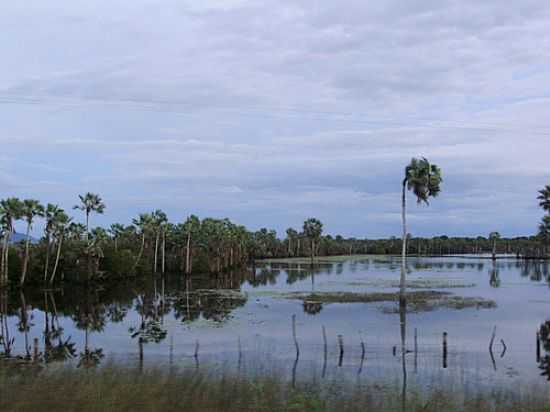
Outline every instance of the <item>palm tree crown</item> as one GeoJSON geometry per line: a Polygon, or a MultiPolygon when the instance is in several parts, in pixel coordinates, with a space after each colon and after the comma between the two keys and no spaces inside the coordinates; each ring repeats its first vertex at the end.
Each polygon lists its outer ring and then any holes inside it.
{"type": "Polygon", "coordinates": [[[429,203],[429,198],[438,196],[441,190],[440,185],[442,181],[441,171],[439,167],[430,163],[426,158],[413,158],[405,170],[405,176],[403,184],[408,190],[412,190],[416,197],[418,203],[429,203]]]}
{"type": "Polygon", "coordinates": [[[84,195],[78,195],[81,203],[78,205],[74,205],[73,209],[81,210],[85,212],[86,220],[86,240],[88,240],[89,230],[89,217],[92,211],[102,215],[106,206],[99,195],[88,192],[84,195]]]}
{"type": "Polygon", "coordinates": [[[88,214],[93,211],[99,214],[103,214],[105,207],[104,203],[99,195],[88,192],[84,195],[78,195],[81,203],[78,205],[76,205],[72,208],[84,211],[88,214]]]}
{"type": "Polygon", "coordinates": [[[544,210],[550,213],[550,185],[546,185],[543,189],[539,191],[539,195],[536,199],[540,200],[539,206],[544,210]]]}

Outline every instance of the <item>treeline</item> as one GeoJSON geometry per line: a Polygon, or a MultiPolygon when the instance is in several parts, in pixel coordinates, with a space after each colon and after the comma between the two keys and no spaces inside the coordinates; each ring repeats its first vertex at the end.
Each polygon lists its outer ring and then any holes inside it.
{"type": "MultiPolygon", "coordinates": [[[[1,239],[0,284],[17,283],[21,286],[28,282],[53,283],[60,281],[79,281],[102,280],[109,278],[124,278],[153,273],[218,273],[242,266],[260,258],[306,257],[363,254],[401,254],[402,240],[394,237],[387,239],[360,239],[323,235],[323,224],[315,218],[307,219],[300,230],[288,228],[283,239],[275,231],[264,228],[254,232],[227,219],[199,218],[193,214],[181,223],[170,222],[166,214],[160,210],[139,215],[130,225],[112,224],[109,228],[91,227],[90,221],[94,214],[103,214],[106,206],[99,195],[88,193],[79,197],[79,203],[72,208],[83,213],[85,224],[76,223],[66,211],[54,204],[42,205],[38,200],[10,198],[0,201],[0,235],[1,239]],[[40,219],[45,229],[40,239],[33,241],[30,236],[32,228],[40,219]],[[25,236],[15,239],[15,223],[22,220],[26,228],[25,236]]],[[[495,231],[487,237],[470,238],[441,236],[432,238],[408,237],[407,253],[411,255],[494,254],[512,254],[524,257],[542,257],[547,255],[550,236],[550,185],[540,192],[541,205],[546,213],[537,235],[529,237],[503,238],[495,231]]]]}

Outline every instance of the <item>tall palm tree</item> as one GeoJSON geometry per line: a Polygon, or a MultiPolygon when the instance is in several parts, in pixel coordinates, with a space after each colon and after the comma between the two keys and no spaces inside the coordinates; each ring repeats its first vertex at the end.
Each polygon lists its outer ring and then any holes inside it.
{"type": "Polygon", "coordinates": [[[539,206],[544,210],[549,213],[550,213],[550,185],[546,185],[543,189],[539,191],[539,195],[536,199],[540,200],[539,206]]]}
{"type": "Polygon", "coordinates": [[[108,230],[112,237],[113,238],[115,251],[116,253],[118,250],[118,241],[120,237],[124,232],[125,228],[124,225],[117,223],[113,224],[112,224],[108,230]]]}
{"type": "Polygon", "coordinates": [[[81,203],[78,205],[74,205],[73,209],[81,210],[85,212],[86,220],[86,231],[85,240],[88,241],[89,233],[89,218],[91,213],[94,212],[99,214],[103,214],[105,207],[104,203],[99,195],[88,192],[84,195],[78,195],[81,203]]]}
{"type": "Polygon", "coordinates": [[[416,197],[418,204],[422,203],[429,204],[430,197],[436,197],[440,191],[440,185],[442,181],[441,171],[439,167],[430,163],[426,158],[413,158],[409,164],[405,167],[405,176],[402,183],[402,256],[400,286],[400,301],[405,302],[406,262],[407,240],[408,236],[406,214],[406,198],[407,190],[412,191],[416,197]]]}
{"type": "Polygon", "coordinates": [[[60,213],[64,213],[63,209],[56,205],[48,203],[44,211],[45,223],[44,231],[46,243],[46,253],[44,269],[44,282],[46,282],[48,275],[51,244],[51,240],[53,232],[55,227],[55,223],[60,213]]]}
{"type": "Polygon", "coordinates": [[[33,222],[36,217],[40,217],[44,216],[45,210],[38,200],[30,199],[25,199],[22,204],[21,211],[21,215],[27,223],[25,245],[25,253],[23,263],[22,271],[20,281],[20,286],[23,286],[25,282],[28,266],[29,256],[30,234],[33,222]]]}
{"type": "Polygon", "coordinates": [[[315,218],[309,218],[304,222],[303,227],[303,231],[306,237],[310,240],[311,244],[311,250],[310,252],[311,262],[312,264],[315,254],[316,242],[320,237],[322,233],[323,228],[323,224],[319,220],[315,218]]]}
{"type": "Polygon", "coordinates": [[[199,233],[201,227],[201,223],[199,217],[192,215],[188,217],[183,225],[183,233],[187,236],[185,251],[186,251],[185,260],[185,273],[190,275],[191,271],[191,257],[193,245],[196,241],[195,238],[199,233]]]}
{"type": "MultiPolygon", "coordinates": [[[[165,230],[165,226],[168,221],[167,216],[162,210],[156,209],[152,214],[152,223],[154,228],[155,234],[154,260],[154,269],[153,271],[156,275],[158,267],[158,252],[159,246],[161,239],[164,235],[165,230]]],[[[164,251],[162,251],[162,255],[164,259],[164,251]]],[[[162,246],[165,246],[163,241],[162,246]]]]}
{"type": "Polygon", "coordinates": [[[62,247],[63,242],[65,237],[69,231],[69,226],[72,219],[65,213],[61,211],[61,212],[57,214],[56,219],[54,225],[54,236],[56,240],[57,244],[57,249],[55,262],[51,277],[50,278],[50,284],[53,284],[57,271],[61,253],[62,247]]]}
{"type": "Polygon", "coordinates": [[[288,228],[286,231],[288,243],[288,256],[290,257],[292,253],[292,242],[297,238],[298,234],[296,230],[292,228],[288,228]]]}
{"type": "Polygon", "coordinates": [[[153,221],[151,214],[140,214],[138,219],[133,219],[133,224],[136,228],[137,233],[139,233],[141,237],[141,243],[137,258],[134,264],[132,272],[133,270],[134,272],[140,262],[144,250],[146,235],[151,229],[153,221]]]}
{"type": "Polygon", "coordinates": [[[4,234],[2,254],[2,258],[0,266],[2,270],[0,274],[0,285],[4,285],[8,283],[9,267],[9,244],[11,236],[14,232],[14,224],[16,220],[20,219],[21,215],[22,203],[18,198],[12,198],[14,197],[0,201],[0,224],[2,224],[4,230],[4,234]]]}

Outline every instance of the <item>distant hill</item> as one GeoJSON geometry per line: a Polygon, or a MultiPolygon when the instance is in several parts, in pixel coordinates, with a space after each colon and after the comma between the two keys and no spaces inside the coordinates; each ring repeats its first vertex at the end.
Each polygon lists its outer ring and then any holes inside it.
{"type": "MultiPolygon", "coordinates": [[[[26,235],[21,233],[15,233],[11,236],[10,243],[16,243],[27,240],[26,239],[26,235]]],[[[37,243],[38,241],[37,239],[32,237],[33,236],[29,236],[31,244],[32,243],[37,243]]]]}

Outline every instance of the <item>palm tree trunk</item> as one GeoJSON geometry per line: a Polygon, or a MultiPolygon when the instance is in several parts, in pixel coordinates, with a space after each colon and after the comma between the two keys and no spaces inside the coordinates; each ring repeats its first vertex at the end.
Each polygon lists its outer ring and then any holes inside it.
{"type": "Polygon", "coordinates": [[[187,239],[186,256],[186,263],[185,267],[186,269],[186,273],[189,274],[190,272],[190,252],[191,238],[191,234],[189,231],[187,239]]]}
{"type": "Polygon", "coordinates": [[[31,224],[32,223],[28,222],[26,232],[25,252],[22,271],[20,282],[20,286],[23,286],[25,282],[26,275],[28,266],[29,255],[30,233],[31,224]]]}
{"type": "Polygon", "coordinates": [[[311,243],[311,249],[310,253],[311,263],[313,265],[314,254],[315,248],[315,242],[312,238],[311,243]]]}
{"type": "Polygon", "coordinates": [[[5,240],[4,261],[4,275],[3,284],[7,284],[9,280],[9,244],[11,236],[13,229],[11,222],[9,222],[8,229],[5,240]]]}
{"type": "Polygon", "coordinates": [[[401,265],[400,288],[400,300],[403,304],[406,300],[405,295],[406,278],[405,280],[406,272],[406,261],[407,239],[407,232],[406,209],[406,180],[404,180],[402,190],[402,248],[401,265]]]}
{"type": "Polygon", "coordinates": [[[290,258],[291,254],[291,240],[289,236],[288,241],[288,255],[290,258]]]}
{"type": "Polygon", "coordinates": [[[159,235],[157,232],[155,240],[154,257],[154,272],[156,275],[157,271],[158,251],[159,238],[159,235]]]}
{"type": "Polygon", "coordinates": [[[58,241],[58,246],[57,250],[55,263],[54,266],[50,280],[50,284],[53,284],[56,274],[60,257],[60,256],[62,245],[64,235],[62,233],[58,241]]]}
{"type": "Polygon", "coordinates": [[[163,230],[162,239],[162,244],[161,248],[162,256],[161,269],[163,275],[165,272],[165,250],[166,240],[165,233],[163,230]]]}
{"type": "Polygon", "coordinates": [[[134,264],[133,270],[131,271],[135,271],[141,259],[143,253],[145,242],[145,233],[143,233],[142,236],[142,240],[139,253],[138,252],[138,256],[134,264]]]}
{"type": "Polygon", "coordinates": [[[400,301],[400,323],[401,345],[401,358],[402,368],[402,392],[401,396],[402,406],[402,411],[406,411],[406,404],[407,382],[406,355],[407,354],[406,345],[406,301],[400,301]]]}
{"type": "Polygon", "coordinates": [[[0,266],[0,285],[4,284],[4,280],[5,269],[4,271],[5,263],[5,251],[7,247],[7,233],[3,236],[2,243],[2,248],[0,266]]]}
{"type": "Polygon", "coordinates": [[[88,242],[89,236],[89,216],[90,212],[88,211],[86,211],[86,233],[85,238],[86,242],[88,242]]]}
{"type": "Polygon", "coordinates": [[[47,280],[49,264],[50,250],[50,235],[48,231],[46,238],[46,255],[45,259],[44,276],[44,282],[48,281],[47,280]]]}

